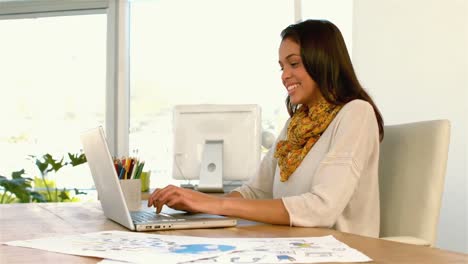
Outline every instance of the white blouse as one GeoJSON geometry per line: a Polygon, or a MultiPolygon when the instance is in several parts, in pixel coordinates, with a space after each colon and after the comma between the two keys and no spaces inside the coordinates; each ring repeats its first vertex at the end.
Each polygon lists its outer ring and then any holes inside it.
{"type": "MultiPolygon", "coordinates": [[[[380,219],[378,173],[379,147],[379,134],[377,122],[373,108],[368,102],[361,100],[353,100],[344,106],[287,181],[281,183],[277,161],[274,157],[275,148],[271,148],[261,163],[256,174],[249,182],[234,190],[240,193],[244,198],[253,199],[282,199],[285,207],[289,214],[291,226],[318,227],[324,227],[333,228],[340,231],[374,237],[378,237],[380,219]]],[[[288,120],[277,140],[284,140],[287,135],[288,120]]]]}

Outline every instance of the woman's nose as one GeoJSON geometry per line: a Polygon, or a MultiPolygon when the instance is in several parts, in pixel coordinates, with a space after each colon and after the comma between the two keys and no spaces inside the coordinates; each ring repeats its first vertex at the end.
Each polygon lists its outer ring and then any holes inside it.
{"type": "Polygon", "coordinates": [[[281,77],[283,82],[290,78],[291,77],[291,73],[289,69],[286,67],[284,67],[282,72],[281,77]]]}

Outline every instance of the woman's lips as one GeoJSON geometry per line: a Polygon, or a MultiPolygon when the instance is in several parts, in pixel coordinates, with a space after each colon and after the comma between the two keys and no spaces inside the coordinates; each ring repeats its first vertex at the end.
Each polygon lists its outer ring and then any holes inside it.
{"type": "Polygon", "coordinates": [[[294,84],[287,86],[288,95],[292,95],[295,91],[295,89],[300,85],[298,84],[294,84]]]}

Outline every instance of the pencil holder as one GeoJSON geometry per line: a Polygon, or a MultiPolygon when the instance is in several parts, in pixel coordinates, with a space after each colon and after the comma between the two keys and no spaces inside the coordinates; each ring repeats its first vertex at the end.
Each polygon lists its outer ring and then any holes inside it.
{"type": "Polygon", "coordinates": [[[141,192],[147,192],[149,191],[150,181],[151,171],[145,171],[147,172],[142,172],[140,177],[141,183],[141,192]]]}
{"type": "Polygon", "coordinates": [[[130,211],[135,211],[140,209],[141,205],[141,183],[140,179],[131,179],[127,180],[120,180],[120,184],[127,206],[130,211]]]}

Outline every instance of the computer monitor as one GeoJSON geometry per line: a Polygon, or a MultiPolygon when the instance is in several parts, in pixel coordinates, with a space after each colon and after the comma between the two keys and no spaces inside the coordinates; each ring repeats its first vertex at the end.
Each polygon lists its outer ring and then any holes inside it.
{"type": "Polygon", "coordinates": [[[261,149],[261,111],[258,105],[205,105],[178,105],[174,107],[173,130],[174,139],[173,178],[180,180],[199,180],[197,190],[205,192],[223,192],[224,183],[235,181],[244,181],[250,178],[256,171],[260,161],[261,149]]]}

